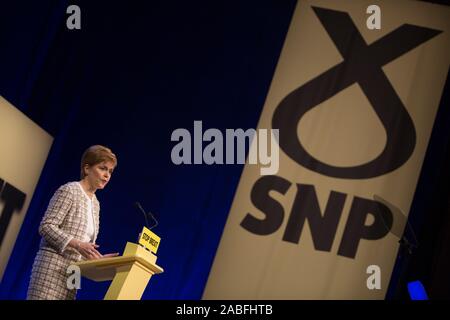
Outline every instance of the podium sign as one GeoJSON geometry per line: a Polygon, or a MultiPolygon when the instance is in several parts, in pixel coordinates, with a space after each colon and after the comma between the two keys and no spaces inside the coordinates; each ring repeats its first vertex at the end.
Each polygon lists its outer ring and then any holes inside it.
{"type": "Polygon", "coordinates": [[[157,251],[159,246],[160,241],[160,237],[158,236],[149,229],[144,226],[142,231],[140,235],[138,243],[140,244],[153,253],[156,254],[157,251]]]}

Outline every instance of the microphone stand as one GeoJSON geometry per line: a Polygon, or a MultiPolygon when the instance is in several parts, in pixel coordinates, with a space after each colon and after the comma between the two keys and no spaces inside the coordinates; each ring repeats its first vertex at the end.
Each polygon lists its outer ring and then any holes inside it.
{"type": "MultiPolygon", "coordinates": [[[[158,222],[151,212],[148,212],[152,218],[152,219],[154,222],[154,224],[150,227],[148,220],[147,213],[142,207],[140,203],[141,202],[135,202],[134,205],[137,209],[143,213],[145,220],[146,224],[145,226],[150,230],[157,226],[158,224],[158,222]]],[[[138,236],[138,242],[142,234],[140,232],[138,236]]]]}
{"type": "Polygon", "coordinates": [[[411,233],[414,237],[416,243],[412,243],[405,235],[407,231],[406,229],[398,243],[400,244],[399,253],[396,261],[400,263],[400,272],[397,283],[393,298],[396,300],[400,300],[404,299],[407,294],[408,271],[413,255],[414,249],[418,248],[418,244],[417,239],[413,230],[408,221],[406,223],[406,227],[410,227],[411,233]]]}
{"type": "MultiPolygon", "coordinates": [[[[388,207],[391,212],[394,216],[401,217],[405,218],[405,228],[400,236],[392,232],[387,226],[381,214],[380,217],[387,231],[399,237],[400,238],[398,242],[400,246],[399,249],[399,253],[396,259],[396,265],[400,264],[397,283],[393,295],[393,299],[398,300],[402,299],[402,296],[405,291],[404,291],[407,287],[407,272],[413,253],[414,249],[418,248],[419,244],[414,230],[408,221],[408,217],[405,216],[401,210],[390,203],[384,199],[377,195],[374,195],[374,199],[388,207]],[[410,232],[414,239],[414,244],[406,235],[409,228],[410,232]]],[[[393,271],[395,274],[395,266],[393,271]]]]}

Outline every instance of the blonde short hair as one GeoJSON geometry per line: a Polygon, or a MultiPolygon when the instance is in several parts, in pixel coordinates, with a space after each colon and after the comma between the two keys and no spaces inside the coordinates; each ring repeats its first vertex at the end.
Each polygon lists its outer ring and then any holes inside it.
{"type": "Polygon", "coordinates": [[[111,161],[117,167],[117,159],[115,154],[108,148],[104,146],[100,145],[93,145],[84,151],[81,160],[81,167],[80,176],[83,180],[86,175],[83,168],[87,165],[91,166],[95,165],[104,161],[111,161]]]}

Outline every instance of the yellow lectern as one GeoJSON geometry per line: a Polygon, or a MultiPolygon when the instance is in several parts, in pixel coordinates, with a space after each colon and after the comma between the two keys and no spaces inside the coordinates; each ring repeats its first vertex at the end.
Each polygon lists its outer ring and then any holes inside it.
{"type": "Polygon", "coordinates": [[[157,257],[151,252],[140,245],[131,242],[127,242],[123,255],[118,257],[107,258],[80,262],[75,265],[80,267],[82,276],[98,282],[103,281],[113,280],[104,298],[106,300],[140,300],[141,297],[151,277],[154,274],[162,273],[163,269],[156,264],[157,257]]]}

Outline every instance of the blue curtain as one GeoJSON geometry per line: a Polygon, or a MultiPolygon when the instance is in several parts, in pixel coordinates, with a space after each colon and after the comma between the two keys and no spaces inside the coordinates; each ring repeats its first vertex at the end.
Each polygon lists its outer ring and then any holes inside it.
{"type": "MultiPolygon", "coordinates": [[[[15,1],[2,4],[0,23],[0,94],[53,136],[55,140],[35,192],[0,287],[0,299],[25,299],[32,264],[39,245],[38,226],[51,196],[59,185],[78,179],[80,157],[85,148],[93,144],[108,145],[118,155],[118,166],[107,189],[97,192],[101,205],[101,228],[98,242],[103,253],[122,251],[127,241],[135,242],[145,220],[132,204],[137,201],[159,218],[159,226],[153,231],[162,237],[157,260],[166,272],[154,277],[143,297],[147,299],[197,299],[201,297],[242,169],[242,165],[222,166],[193,165],[175,166],[171,160],[171,132],[177,128],[185,128],[193,132],[193,120],[202,120],[204,128],[255,128],[295,6],[295,1],[214,2],[208,1],[196,4],[143,1],[124,2],[98,1],[77,2],[82,12],[81,30],[67,30],[66,23],[68,1],[15,1]]],[[[108,284],[83,280],[78,299],[102,299],[108,284]]]]}
{"type": "MultiPolygon", "coordinates": [[[[154,231],[162,238],[157,261],[166,270],[163,274],[153,277],[143,299],[199,299],[202,294],[242,169],[242,165],[220,166],[194,165],[175,166],[171,160],[171,132],[177,128],[186,128],[192,132],[194,120],[202,120],[204,128],[255,128],[272,78],[296,2],[292,0],[172,2],[142,1],[77,1],[82,13],[81,30],[67,30],[66,25],[66,9],[72,1],[18,1],[3,2],[0,17],[0,94],[52,135],[55,139],[30,205],[0,286],[0,299],[24,299],[34,258],[39,245],[38,227],[52,194],[61,184],[78,179],[80,158],[84,149],[93,144],[108,145],[118,155],[118,167],[106,189],[97,193],[101,206],[101,228],[98,241],[102,253],[122,251],[127,241],[135,242],[144,222],[142,215],[132,206],[138,200],[159,219],[159,225],[154,231]]],[[[448,165],[440,161],[448,149],[449,121],[447,83],[410,215],[413,226],[419,231],[427,211],[426,207],[438,185],[439,175],[448,165]]],[[[83,280],[78,299],[102,299],[108,284],[83,280]]],[[[389,297],[393,295],[402,267],[401,259],[397,264],[391,282],[389,297]]]]}

